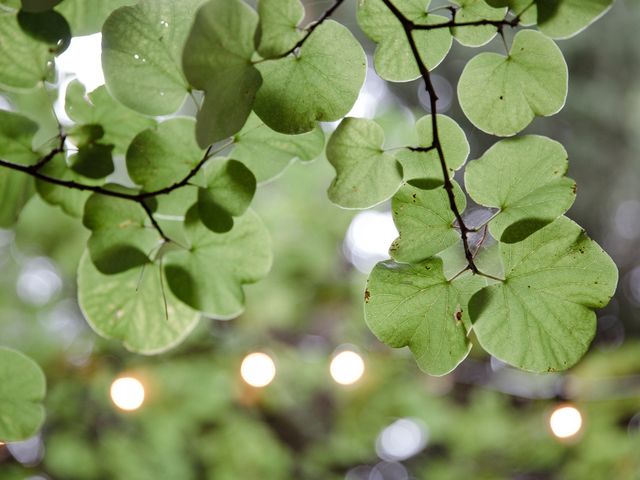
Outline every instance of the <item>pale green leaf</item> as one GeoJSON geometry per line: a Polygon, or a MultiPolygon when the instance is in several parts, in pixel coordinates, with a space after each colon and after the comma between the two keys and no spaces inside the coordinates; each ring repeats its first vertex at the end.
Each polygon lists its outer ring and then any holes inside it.
{"type": "MultiPolygon", "coordinates": [[[[499,21],[505,18],[506,8],[494,8],[489,5],[483,0],[454,0],[453,3],[457,4],[460,8],[456,11],[455,20],[458,23],[471,22],[483,20],[492,20],[499,21]]],[[[489,25],[480,26],[474,25],[475,26],[457,27],[451,28],[451,32],[458,42],[463,45],[475,47],[481,46],[489,42],[497,33],[497,27],[489,25]]]]}
{"type": "MultiPolygon", "coordinates": [[[[409,81],[420,77],[419,69],[405,32],[400,22],[382,0],[360,0],[357,15],[358,22],[363,31],[373,40],[378,43],[374,59],[375,70],[384,80],[400,82],[409,81]]],[[[440,28],[429,30],[413,30],[413,36],[420,56],[426,67],[430,70],[434,69],[446,56],[452,44],[452,38],[448,28],[440,28]]],[[[432,0],[394,0],[393,4],[411,21],[420,25],[445,24],[449,19],[443,16],[426,13],[432,0]]]]}
{"type": "Polygon", "coordinates": [[[24,32],[18,22],[18,17],[16,13],[8,12],[0,12],[0,85],[16,88],[33,88],[39,83],[49,78],[53,71],[53,59],[54,55],[47,44],[37,40],[24,32]]]}
{"type": "MultiPolygon", "coordinates": [[[[415,263],[426,259],[458,242],[460,238],[458,231],[454,227],[455,216],[451,210],[446,190],[442,187],[426,190],[405,184],[392,199],[392,215],[399,233],[398,237],[392,244],[389,251],[392,258],[399,262],[415,263]]],[[[466,198],[457,183],[453,182],[456,204],[461,212],[466,208],[466,198]]]]}
{"type": "Polygon", "coordinates": [[[394,348],[409,346],[421,370],[433,375],[443,375],[454,369],[467,355],[471,348],[467,335],[468,315],[466,306],[470,296],[486,284],[482,278],[465,273],[453,281],[447,280],[443,273],[442,261],[438,258],[432,258],[416,265],[400,264],[390,261],[378,263],[369,276],[365,293],[365,318],[368,326],[381,341],[394,348]]]}
{"type": "Polygon", "coordinates": [[[81,125],[99,125],[103,130],[103,135],[100,140],[104,144],[114,144],[114,153],[124,153],[133,139],[140,131],[152,127],[156,124],[155,120],[139,114],[114,100],[104,86],[99,87],[86,96],[84,86],[75,79],[67,87],[65,102],[65,109],[70,118],[81,125]]]}
{"type": "Polygon", "coordinates": [[[198,218],[197,209],[193,208],[187,213],[186,224],[187,236],[190,242],[190,249],[168,252],[165,257],[165,269],[169,286],[175,295],[188,305],[211,317],[224,319],[235,317],[242,312],[244,304],[243,285],[256,282],[268,274],[272,261],[271,244],[268,232],[257,215],[251,210],[235,220],[233,228],[227,233],[214,233],[205,227],[198,218]]]}
{"type": "Polygon", "coordinates": [[[234,224],[234,218],[243,215],[251,203],[256,190],[256,179],[252,172],[241,162],[231,159],[215,159],[207,164],[203,172],[206,186],[205,188],[199,188],[198,195],[198,211],[200,219],[205,226],[214,232],[222,233],[230,231],[234,224]]]}
{"type": "MultiPolygon", "coordinates": [[[[85,203],[91,193],[56,185],[42,180],[36,180],[35,184],[38,194],[48,203],[52,205],[59,206],[66,214],[76,217],[82,217],[85,203]]],[[[76,173],[67,166],[64,154],[58,154],[41,169],[42,173],[50,177],[68,181],[73,181],[86,184],[91,182],[76,173]]]]}
{"type": "Polygon", "coordinates": [[[25,440],[36,434],[43,424],[45,417],[45,412],[42,404],[46,390],[46,379],[40,367],[32,359],[17,351],[0,346],[0,441],[4,442],[25,440]]]}
{"type": "Polygon", "coordinates": [[[126,160],[128,173],[133,181],[143,187],[147,191],[155,191],[169,186],[185,178],[203,158],[205,152],[198,145],[195,138],[195,119],[183,117],[185,118],[172,118],[158,125],[154,128],[145,130],[138,134],[133,140],[127,151],[126,160]]]}
{"type": "Polygon", "coordinates": [[[197,141],[203,147],[237,133],[242,127],[250,114],[256,93],[262,82],[260,74],[252,62],[254,51],[254,37],[258,22],[258,14],[241,0],[209,0],[198,12],[185,46],[182,59],[184,71],[189,82],[195,87],[205,92],[205,99],[197,117],[197,141]]]}
{"type": "Polygon", "coordinates": [[[485,288],[474,295],[469,304],[469,311],[479,343],[492,355],[516,367],[535,372],[555,371],[569,369],[586,353],[596,330],[596,316],[593,309],[605,307],[615,290],[618,276],[615,264],[595,242],[589,239],[579,226],[565,217],[561,217],[517,244],[500,244],[506,281],[485,288]]]}
{"type": "Polygon", "coordinates": [[[575,182],[565,176],[568,166],[567,152],[561,144],[548,138],[539,136],[525,136],[512,139],[502,140],[486,151],[482,157],[469,165],[465,172],[465,185],[469,194],[477,203],[489,207],[498,208],[499,212],[489,224],[489,230],[494,238],[510,243],[521,240],[546,224],[550,223],[568,210],[575,200],[575,182]]]}
{"type": "Polygon", "coordinates": [[[158,234],[147,223],[147,217],[143,208],[135,202],[129,200],[94,194],[86,201],[83,219],[83,224],[92,232],[88,242],[88,248],[92,261],[101,272],[107,274],[119,273],[129,269],[143,265],[150,262],[150,256],[160,244],[158,234]]]}
{"type": "Polygon", "coordinates": [[[21,172],[14,171],[0,167],[0,228],[6,228],[11,227],[17,220],[22,209],[33,195],[34,191],[34,183],[31,177],[21,172]]]}
{"type": "Polygon", "coordinates": [[[55,8],[68,20],[73,36],[78,36],[89,35],[101,31],[103,25],[108,16],[116,9],[121,7],[135,4],[136,0],[65,0],[55,8]]]}
{"type": "Polygon", "coordinates": [[[115,98],[128,107],[145,114],[158,115],[173,113],[181,106],[190,88],[181,70],[181,57],[183,48],[197,9],[205,0],[143,0],[131,7],[125,6],[113,12],[105,22],[102,31],[102,63],[108,88],[115,98]]]}
{"type": "Polygon", "coordinates": [[[128,350],[143,354],[156,354],[161,353],[179,344],[197,325],[200,315],[177,300],[166,286],[166,281],[161,278],[162,271],[157,264],[148,264],[114,275],[104,275],[97,270],[86,252],[81,259],[78,270],[78,299],[80,307],[88,323],[96,333],[106,338],[120,340],[128,350]]]}
{"type": "Polygon", "coordinates": [[[263,78],[263,84],[257,94],[254,109],[263,122],[276,131],[291,134],[297,134],[311,131],[316,125],[316,121],[335,121],[347,114],[354,104],[365,79],[366,67],[366,57],[362,48],[358,42],[347,28],[331,20],[327,20],[321,26],[317,27],[300,49],[299,53],[279,60],[267,60],[257,65],[263,78]]]}
{"type": "Polygon", "coordinates": [[[518,15],[520,18],[520,25],[526,26],[535,25],[537,20],[537,8],[535,4],[535,0],[484,0],[490,5],[497,8],[504,7],[508,7],[514,15],[518,15]]]}
{"type": "MultiPolygon", "coordinates": [[[[451,179],[456,171],[462,167],[467,159],[470,149],[465,133],[459,125],[448,116],[440,114],[436,116],[438,124],[438,134],[451,179]]],[[[442,181],[443,177],[439,156],[437,150],[433,149],[429,151],[414,151],[408,150],[400,151],[396,156],[403,166],[404,180],[421,179],[442,181]]],[[[421,117],[415,125],[418,137],[418,147],[425,149],[433,146],[433,122],[432,115],[421,117]]]]}
{"type": "Polygon", "coordinates": [[[258,12],[260,18],[258,32],[257,50],[260,55],[265,58],[271,58],[276,57],[290,50],[304,35],[302,31],[298,29],[298,25],[304,18],[304,8],[300,0],[261,0],[258,4],[258,12]]]}
{"type": "Polygon", "coordinates": [[[326,152],[327,158],[336,170],[336,177],[332,182],[328,190],[329,199],[334,203],[345,208],[368,208],[390,198],[399,188],[403,178],[402,167],[392,154],[385,153],[383,148],[384,140],[384,131],[380,125],[371,120],[348,117],[344,119],[332,135],[328,143],[326,152]]]}
{"type": "Polygon", "coordinates": [[[276,132],[265,125],[255,114],[251,114],[244,127],[234,138],[234,146],[230,156],[243,162],[254,174],[258,182],[263,182],[273,178],[281,172],[295,159],[303,161],[311,161],[320,155],[325,144],[324,133],[318,125],[310,132],[297,135],[288,135],[276,132]]]}
{"type": "Polygon", "coordinates": [[[508,57],[485,51],[468,62],[460,78],[458,92],[461,107],[468,118],[476,127],[488,133],[501,136],[511,136],[521,131],[537,116],[549,116],[558,112],[564,105],[567,94],[567,67],[561,52],[554,42],[538,32],[530,30],[522,30],[515,37],[508,57]]]}

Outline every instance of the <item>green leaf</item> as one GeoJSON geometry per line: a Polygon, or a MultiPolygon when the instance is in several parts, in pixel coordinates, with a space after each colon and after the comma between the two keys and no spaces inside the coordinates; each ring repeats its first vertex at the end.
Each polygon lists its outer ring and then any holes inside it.
{"type": "MultiPolygon", "coordinates": [[[[375,52],[374,63],[376,72],[387,81],[401,82],[413,80],[421,76],[405,32],[400,22],[382,0],[361,0],[357,12],[357,19],[360,26],[367,36],[379,44],[375,52]]],[[[448,28],[440,28],[431,30],[413,30],[413,37],[422,60],[429,70],[434,69],[444,59],[452,45],[452,38],[448,28]]],[[[426,13],[430,4],[430,0],[394,0],[393,4],[410,20],[416,24],[421,25],[441,24],[450,21],[446,17],[426,13]]]]}
{"type": "Polygon", "coordinates": [[[65,0],[55,8],[65,17],[70,25],[73,36],[80,36],[93,34],[101,31],[103,25],[108,16],[116,9],[125,6],[134,5],[137,0],[65,0]]]}
{"type": "MultiPolygon", "coordinates": [[[[455,21],[459,23],[483,20],[494,20],[499,21],[505,18],[506,8],[494,8],[489,5],[483,0],[453,0],[460,7],[456,12],[455,17],[455,21]]],[[[451,28],[451,32],[458,42],[465,46],[478,47],[488,43],[497,33],[497,29],[495,26],[488,25],[484,26],[477,26],[455,27],[451,28]]]]}
{"type": "MultiPolygon", "coordinates": [[[[457,170],[463,166],[469,154],[470,148],[465,134],[461,127],[453,120],[445,115],[437,114],[436,118],[438,123],[438,134],[451,179],[457,170]]],[[[402,164],[405,180],[420,179],[442,181],[442,169],[437,151],[433,149],[427,152],[406,150],[400,152],[396,155],[402,164]]],[[[432,115],[421,117],[416,123],[416,129],[418,136],[418,147],[425,149],[433,146],[433,122],[432,115]]]]}
{"type": "Polygon", "coordinates": [[[250,114],[256,93],[262,82],[260,74],[252,62],[254,51],[254,37],[258,22],[258,17],[255,11],[240,0],[210,0],[199,9],[185,46],[182,59],[184,71],[189,82],[195,87],[205,92],[204,102],[197,116],[197,141],[203,147],[237,133],[242,127],[250,114]]]}
{"type": "Polygon", "coordinates": [[[114,154],[124,153],[133,139],[139,132],[156,124],[155,120],[136,113],[113,99],[105,87],[101,86],[85,96],[85,88],[79,81],[74,80],[67,87],[65,102],[65,109],[70,118],[81,125],[98,125],[102,128],[104,133],[101,139],[101,143],[114,145],[114,154]]]}
{"type": "MultiPolygon", "coordinates": [[[[454,227],[455,216],[450,208],[447,192],[444,188],[425,190],[405,184],[392,199],[392,215],[399,233],[398,237],[392,244],[389,251],[392,258],[398,262],[415,263],[426,259],[457,243],[461,237],[454,227]]],[[[453,182],[456,204],[461,213],[466,207],[466,198],[457,183],[453,182]]]]}
{"type": "Polygon", "coordinates": [[[122,341],[125,348],[134,352],[148,355],[161,353],[179,344],[197,325],[200,315],[177,300],[166,286],[166,282],[161,277],[162,271],[157,264],[148,264],[114,275],[104,275],[96,269],[86,252],[81,259],[78,270],[78,299],[80,307],[91,328],[103,337],[122,341]]]}
{"type": "Polygon", "coordinates": [[[146,191],[155,191],[169,186],[185,178],[203,158],[205,152],[198,145],[195,138],[195,120],[191,118],[171,118],[151,129],[144,130],[135,137],[127,151],[126,160],[128,173],[133,181],[141,186],[146,191]]]}
{"type": "Polygon", "coordinates": [[[33,88],[39,83],[49,78],[53,71],[53,54],[48,45],[26,34],[19,25],[17,13],[0,12],[0,85],[16,88],[33,88]]]}
{"type": "Polygon", "coordinates": [[[290,50],[304,35],[302,31],[298,29],[298,25],[304,18],[304,7],[299,0],[261,0],[258,4],[258,12],[260,18],[256,44],[258,53],[264,58],[270,58],[277,57],[290,50]]]}
{"type": "Polygon", "coordinates": [[[347,114],[354,104],[365,79],[366,67],[366,57],[360,45],[347,28],[329,19],[314,30],[312,34],[302,46],[297,56],[293,55],[277,60],[267,60],[257,65],[263,78],[263,84],[256,97],[254,110],[264,123],[280,133],[297,134],[312,131],[318,121],[335,121],[347,114]]]}
{"type": "Polygon", "coordinates": [[[567,67],[561,52],[554,42],[538,32],[524,29],[516,34],[508,57],[493,53],[481,53],[467,64],[460,78],[458,92],[461,107],[468,118],[476,127],[488,133],[501,136],[511,136],[521,131],[537,116],[547,116],[555,114],[563,107],[567,94],[567,67]]]}
{"type": "MultiPolygon", "coordinates": [[[[66,213],[71,216],[78,217],[82,217],[85,202],[92,193],[64,187],[40,180],[36,180],[35,184],[38,194],[48,203],[55,206],[59,206],[66,213]]],[[[73,181],[86,184],[91,182],[76,173],[66,165],[65,154],[58,154],[41,169],[41,173],[60,180],[73,181]]]]}
{"type": "Polygon", "coordinates": [[[576,185],[574,181],[564,176],[568,168],[567,152],[561,144],[548,138],[539,136],[525,136],[498,142],[479,159],[471,163],[465,171],[465,185],[470,196],[478,203],[484,206],[498,208],[499,212],[489,224],[489,229],[493,237],[503,242],[513,243],[521,240],[543,226],[553,221],[568,210],[574,202],[576,185]]]}
{"type": "Polygon", "coordinates": [[[222,233],[230,231],[234,224],[234,218],[243,215],[251,203],[256,190],[256,180],[252,172],[241,162],[231,159],[215,159],[206,165],[204,172],[206,187],[198,189],[198,211],[200,219],[205,226],[214,232],[222,233]]]}
{"type": "Polygon", "coordinates": [[[336,177],[332,182],[328,190],[329,199],[334,203],[345,208],[368,208],[390,198],[399,188],[403,179],[402,167],[393,155],[386,153],[383,148],[384,140],[384,132],[381,126],[374,121],[370,120],[348,117],[343,120],[331,137],[328,143],[326,152],[327,158],[336,170],[336,177]]]}
{"type": "Polygon", "coordinates": [[[43,424],[45,417],[45,412],[42,404],[46,390],[46,380],[44,374],[38,364],[22,353],[5,347],[0,347],[0,440],[4,442],[25,440],[36,434],[43,424]]]}
{"type": "Polygon", "coordinates": [[[521,369],[537,372],[555,371],[568,369],[584,355],[595,333],[596,321],[594,309],[603,307],[608,303],[616,288],[618,274],[615,264],[595,242],[589,239],[579,226],[565,217],[561,217],[519,243],[500,245],[505,274],[505,282],[486,287],[474,295],[469,304],[470,314],[478,341],[492,355],[521,369]]]}
{"type": "Polygon", "coordinates": [[[365,318],[368,326],[380,341],[394,348],[409,346],[420,368],[431,375],[443,375],[453,370],[467,355],[471,348],[467,335],[468,316],[466,304],[473,293],[486,284],[482,278],[467,273],[450,282],[443,274],[442,261],[438,258],[432,258],[414,265],[400,264],[390,261],[378,263],[369,276],[365,293],[365,318]]]}
{"type": "Polygon", "coordinates": [[[64,17],[57,12],[51,10],[38,13],[31,13],[24,11],[20,11],[17,18],[21,29],[32,38],[48,45],[49,52],[58,55],[66,50],[70,43],[71,37],[70,27],[64,17]]]}
{"type": "Polygon", "coordinates": [[[273,178],[281,172],[295,159],[303,161],[309,161],[314,159],[322,153],[325,141],[324,134],[321,128],[317,126],[310,132],[298,135],[288,135],[276,132],[265,125],[255,114],[251,114],[244,127],[234,138],[234,147],[229,156],[241,161],[250,168],[259,183],[273,178]]]}
{"type": "Polygon", "coordinates": [[[160,245],[158,234],[146,224],[147,218],[144,209],[133,201],[96,194],[93,194],[86,202],[84,211],[83,224],[92,232],[88,242],[88,248],[92,261],[101,272],[107,274],[114,274],[143,265],[150,262],[150,256],[154,249],[160,245]]]}
{"type": "Polygon", "coordinates": [[[103,178],[114,172],[114,167],[112,153],[114,146],[101,143],[87,143],[89,144],[79,146],[78,152],[69,158],[69,165],[72,170],[87,178],[98,179],[103,178]]]}
{"type": "Polygon", "coordinates": [[[243,285],[256,282],[268,274],[272,260],[271,243],[268,233],[258,216],[251,210],[235,220],[233,228],[227,233],[216,234],[207,229],[198,218],[198,208],[192,208],[187,215],[185,226],[190,245],[189,250],[168,252],[165,258],[165,270],[169,286],[176,296],[188,305],[211,317],[224,319],[234,317],[242,313],[244,302],[243,285]]]}
{"type": "MultiPolygon", "coordinates": [[[[34,136],[38,130],[38,125],[31,120],[19,114],[0,109],[0,159],[22,165],[33,165],[39,160],[39,156],[33,149],[32,144],[34,136]]],[[[23,173],[0,167],[0,227],[10,227],[16,222],[21,210],[33,194],[33,182],[31,178],[23,173]]]]}
{"type": "Polygon", "coordinates": [[[182,0],[178,2],[170,0],[142,0],[134,6],[119,8],[111,14],[104,24],[102,31],[102,62],[106,83],[114,97],[128,107],[145,114],[154,115],[163,115],[175,112],[182,104],[190,88],[182,72],[180,60],[183,48],[197,9],[205,0],[182,0]]]}
{"type": "Polygon", "coordinates": [[[61,2],[63,0],[21,0],[22,6],[22,10],[28,12],[43,12],[51,9],[61,2]]]}
{"type": "Polygon", "coordinates": [[[20,114],[4,110],[0,110],[0,158],[6,161],[23,165],[30,165],[36,163],[39,159],[40,155],[33,150],[33,139],[39,128],[35,122],[20,114]]]}
{"type": "Polygon", "coordinates": [[[489,5],[497,8],[504,7],[508,7],[514,15],[520,16],[520,24],[524,26],[536,25],[537,9],[535,2],[537,0],[485,0],[489,5]]]}

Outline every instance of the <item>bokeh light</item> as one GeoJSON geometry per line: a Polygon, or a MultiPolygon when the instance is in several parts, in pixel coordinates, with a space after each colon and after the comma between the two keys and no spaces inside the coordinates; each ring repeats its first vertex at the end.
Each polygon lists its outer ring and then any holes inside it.
{"type": "Polygon", "coordinates": [[[398,234],[390,212],[381,212],[372,210],[358,213],[352,220],[347,232],[345,242],[345,253],[350,262],[360,271],[364,273],[369,273],[375,264],[380,261],[389,258],[388,250],[391,244],[398,234]]]}
{"type": "Polygon", "coordinates": [[[270,356],[262,352],[255,352],[246,356],[243,360],[241,366],[241,375],[244,381],[251,386],[258,388],[264,387],[270,384],[276,376],[276,367],[274,362],[270,356]]]}
{"type": "Polygon", "coordinates": [[[415,455],[424,449],[428,441],[428,431],[426,427],[419,419],[409,418],[402,418],[394,422],[382,430],[377,439],[376,444],[376,453],[381,459],[389,461],[401,461],[409,458],[415,455]]]}
{"type": "Polygon", "coordinates": [[[121,410],[130,411],[136,410],[142,406],[145,398],[145,390],[143,385],[138,379],[131,377],[120,377],[112,383],[110,391],[111,398],[114,404],[121,410]]]}
{"type": "Polygon", "coordinates": [[[569,405],[564,405],[556,408],[551,415],[549,419],[549,425],[553,434],[557,437],[561,439],[569,438],[575,436],[582,429],[582,416],[579,410],[573,406],[569,405]]]}
{"type": "Polygon", "coordinates": [[[330,373],[334,381],[342,385],[350,385],[356,383],[364,375],[365,365],[363,359],[358,353],[350,350],[344,350],[334,356],[330,364],[330,373]]]}

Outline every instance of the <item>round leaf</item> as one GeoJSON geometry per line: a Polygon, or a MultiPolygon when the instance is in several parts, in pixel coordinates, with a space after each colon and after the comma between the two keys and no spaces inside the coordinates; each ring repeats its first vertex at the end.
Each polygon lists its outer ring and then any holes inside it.
{"type": "MultiPolygon", "coordinates": [[[[362,0],[359,4],[357,15],[358,22],[363,31],[373,40],[378,43],[375,53],[374,62],[376,71],[384,80],[400,82],[409,81],[421,76],[403,26],[382,0],[362,0]]],[[[452,41],[451,34],[447,28],[428,30],[414,30],[412,34],[421,58],[428,69],[434,69],[444,58],[451,47],[452,41]]],[[[446,23],[449,19],[445,17],[426,13],[431,0],[394,0],[393,4],[410,20],[416,24],[429,25],[446,23]]]]}
{"type": "MultiPolygon", "coordinates": [[[[489,5],[483,0],[453,0],[459,7],[455,15],[455,21],[459,23],[479,21],[480,20],[492,20],[499,21],[505,18],[506,8],[494,8],[489,5]]],[[[451,32],[458,42],[465,46],[478,47],[488,43],[497,33],[497,27],[490,25],[481,26],[475,25],[474,26],[456,27],[451,28],[451,32]]]]}
{"type": "Polygon", "coordinates": [[[498,208],[500,212],[489,222],[489,229],[493,237],[503,242],[513,243],[522,239],[557,218],[568,210],[575,201],[576,182],[565,176],[568,166],[567,152],[561,144],[548,138],[539,136],[524,136],[498,142],[479,159],[471,163],[465,171],[465,185],[470,196],[478,203],[484,206],[498,208]]]}
{"type": "Polygon", "coordinates": [[[46,382],[44,374],[36,362],[19,352],[5,347],[0,347],[0,440],[4,442],[24,440],[35,435],[42,425],[45,418],[45,412],[41,402],[45,398],[46,382]]]}
{"type": "Polygon", "coordinates": [[[263,78],[263,84],[257,94],[254,109],[263,122],[276,131],[291,134],[297,134],[311,131],[315,126],[317,121],[336,121],[348,113],[357,99],[360,89],[364,82],[366,70],[366,57],[360,45],[347,28],[329,19],[315,29],[298,53],[279,60],[268,60],[257,65],[263,78]]]}
{"type": "Polygon", "coordinates": [[[254,51],[254,37],[258,22],[258,17],[255,11],[241,0],[209,0],[198,12],[185,46],[182,61],[185,74],[192,85],[205,92],[204,103],[197,116],[197,141],[203,147],[233,135],[241,129],[250,114],[256,93],[262,81],[260,74],[251,62],[254,51]]]}
{"type": "Polygon", "coordinates": [[[206,228],[199,219],[197,208],[192,208],[187,214],[185,225],[190,245],[189,250],[178,250],[167,253],[165,260],[165,269],[169,286],[176,296],[188,305],[211,317],[225,319],[235,317],[242,312],[244,304],[243,284],[256,283],[268,273],[272,260],[270,240],[268,233],[258,216],[250,210],[235,221],[232,229],[226,233],[216,234],[206,228]]]}
{"type": "Polygon", "coordinates": [[[172,113],[181,106],[190,88],[182,73],[180,61],[184,45],[196,11],[203,0],[182,0],[178,2],[170,0],[142,0],[134,6],[119,8],[110,15],[102,28],[102,62],[107,85],[114,97],[127,106],[139,112],[151,115],[160,115],[172,113]]]}
{"type": "Polygon", "coordinates": [[[402,181],[402,167],[393,155],[385,153],[383,149],[384,137],[384,132],[381,126],[374,121],[349,117],[344,119],[332,135],[328,143],[326,152],[327,158],[336,170],[336,177],[332,182],[328,191],[329,199],[336,204],[345,208],[368,208],[388,199],[397,191],[402,181]]]}
{"type": "MultiPolygon", "coordinates": [[[[389,252],[392,258],[400,262],[414,263],[424,260],[441,251],[457,243],[460,239],[459,234],[454,227],[455,216],[451,210],[446,190],[442,187],[428,190],[424,190],[410,185],[406,183],[392,199],[392,215],[400,236],[392,243],[389,252]]],[[[466,206],[466,198],[457,183],[453,182],[455,199],[458,209],[462,212],[466,206]]]]}
{"type": "Polygon", "coordinates": [[[260,55],[265,58],[271,58],[279,56],[288,51],[303,37],[304,33],[297,27],[304,17],[304,8],[300,0],[261,0],[258,4],[258,11],[260,19],[258,33],[257,50],[260,55]]]}
{"type": "Polygon", "coordinates": [[[479,343],[492,355],[521,369],[537,372],[565,370],[573,365],[585,354],[595,333],[596,321],[594,309],[605,307],[616,289],[617,271],[615,264],[595,242],[589,239],[579,226],[564,216],[556,221],[534,233],[522,242],[500,245],[505,274],[505,282],[486,287],[474,295],[469,304],[469,311],[479,343]]]}
{"type": "Polygon", "coordinates": [[[420,368],[431,375],[443,375],[454,369],[467,355],[471,348],[467,335],[467,302],[470,296],[486,284],[482,278],[465,273],[453,281],[447,280],[443,274],[442,261],[436,257],[414,265],[400,264],[390,261],[378,263],[369,276],[365,293],[365,318],[368,326],[381,341],[394,348],[409,346],[420,368]]]}
{"type": "Polygon", "coordinates": [[[525,30],[516,34],[508,57],[493,53],[481,53],[467,64],[460,78],[458,89],[460,104],[465,114],[476,127],[488,133],[501,136],[511,136],[521,131],[537,116],[547,116],[555,114],[563,107],[567,94],[567,67],[561,52],[554,42],[538,32],[525,30]]]}
{"type": "Polygon", "coordinates": [[[114,275],[104,275],[95,268],[86,252],[81,259],[78,270],[78,300],[82,311],[89,324],[95,332],[106,338],[120,340],[128,350],[143,354],[156,354],[161,353],[179,344],[197,325],[200,315],[177,300],[166,286],[166,282],[160,276],[164,274],[156,264],[149,264],[114,275]]]}

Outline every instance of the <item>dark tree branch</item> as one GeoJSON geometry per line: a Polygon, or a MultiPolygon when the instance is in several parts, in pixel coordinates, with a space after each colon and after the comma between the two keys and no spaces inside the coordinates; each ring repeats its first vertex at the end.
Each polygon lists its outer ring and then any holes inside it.
{"type": "Polygon", "coordinates": [[[472,230],[465,223],[456,203],[453,184],[450,178],[439,134],[437,118],[437,102],[438,98],[432,82],[430,72],[422,59],[413,35],[413,30],[428,30],[455,26],[494,25],[500,30],[504,25],[515,26],[519,23],[519,16],[512,20],[504,19],[500,21],[481,20],[473,22],[455,22],[455,12],[452,12],[453,18],[448,22],[432,25],[418,25],[409,19],[395,6],[391,0],[382,0],[386,6],[401,24],[406,36],[429,97],[432,122],[433,138],[432,146],[426,148],[436,149],[442,171],[444,183],[443,187],[446,191],[450,207],[458,225],[466,259],[468,264],[465,270],[470,270],[474,273],[493,278],[480,272],[474,261],[475,254],[470,247],[468,237],[472,230]]]}

